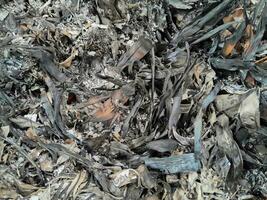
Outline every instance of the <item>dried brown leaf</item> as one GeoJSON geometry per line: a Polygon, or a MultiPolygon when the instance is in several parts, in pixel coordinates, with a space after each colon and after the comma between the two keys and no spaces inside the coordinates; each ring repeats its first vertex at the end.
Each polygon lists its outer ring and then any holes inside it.
{"type": "Polygon", "coordinates": [[[69,68],[71,65],[73,60],[77,55],[78,57],[78,50],[77,49],[73,49],[70,56],[65,60],[59,64],[66,68],[69,68]]]}
{"type": "Polygon", "coordinates": [[[37,141],[38,137],[37,133],[36,133],[35,129],[31,128],[28,128],[26,132],[26,135],[30,140],[37,141]]]}
{"type": "Polygon", "coordinates": [[[114,111],[114,106],[111,100],[112,99],[108,99],[108,100],[104,102],[100,108],[96,110],[96,111],[93,115],[96,120],[103,121],[107,121],[113,119],[116,113],[114,111]]]}
{"type": "Polygon", "coordinates": [[[226,56],[230,56],[228,55],[232,54],[233,50],[234,49],[236,44],[235,43],[227,42],[224,44],[223,50],[223,54],[226,56]]]}
{"type": "Polygon", "coordinates": [[[128,100],[129,99],[129,95],[131,95],[131,91],[130,91],[125,87],[122,88],[114,91],[109,97],[109,98],[102,103],[100,101],[101,99],[105,99],[108,97],[104,97],[98,96],[92,98],[88,101],[87,105],[90,104],[95,105],[97,108],[94,110],[93,115],[94,119],[92,120],[101,121],[106,121],[111,120],[113,121],[117,119],[120,115],[119,111],[118,113],[118,108],[119,108],[125,104],[128,100]]]}

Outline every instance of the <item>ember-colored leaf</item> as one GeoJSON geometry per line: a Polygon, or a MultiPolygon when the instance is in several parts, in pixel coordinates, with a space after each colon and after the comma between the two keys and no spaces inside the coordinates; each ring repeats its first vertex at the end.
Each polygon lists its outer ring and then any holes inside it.
{"type": "Polygon", "coordinates": [[[94,114],[95,119],[99,121],[105,121],[113,119],[116,114],[114,109],[115,109],[113,104],[111,100],[112,99],[108,99],[108,100],[104,102],[100,108],[96,110],[96,112],[94,114]]]}

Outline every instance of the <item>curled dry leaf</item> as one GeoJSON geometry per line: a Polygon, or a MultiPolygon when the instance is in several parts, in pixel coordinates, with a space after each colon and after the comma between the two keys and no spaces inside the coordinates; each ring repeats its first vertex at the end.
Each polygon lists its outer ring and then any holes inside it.
{"type": "Polygon", "coordinates": [[[71,65],[73,60],[77,55],[78,57],[78,50],[76,49],[72,49],[71,55],[65,60],[59,64],[66,68],[69,68],[71,65]]]}

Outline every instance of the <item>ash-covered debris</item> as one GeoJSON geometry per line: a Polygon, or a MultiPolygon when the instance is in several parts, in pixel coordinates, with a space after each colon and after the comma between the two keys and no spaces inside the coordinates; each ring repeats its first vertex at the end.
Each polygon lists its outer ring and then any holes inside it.
{"type": "Polygon", "coordinates": [[[35,1],[18,0],[14,1],[0,1],[0,186],[0,199],[145,199],[149,200],[168,199],[266,199],[267,138],[266,52],[266,17],[267,5],[266,0],[251,0],[247,1],[235,0],[154,0],[150,1],[130,0],[61,0],[35,1]]]}

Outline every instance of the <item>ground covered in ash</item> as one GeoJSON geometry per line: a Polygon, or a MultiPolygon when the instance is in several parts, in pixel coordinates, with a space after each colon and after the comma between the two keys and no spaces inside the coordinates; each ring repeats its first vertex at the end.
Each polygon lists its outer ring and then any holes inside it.
{"type": "Polygon", "coordinates": [[[0,199],[28,199],[32,200],[85,199],[171,200],[234,199],[267,199],[267,21],[267,0],[87,0],[14,0],[10,1],[0,0],[0,199]]]}

